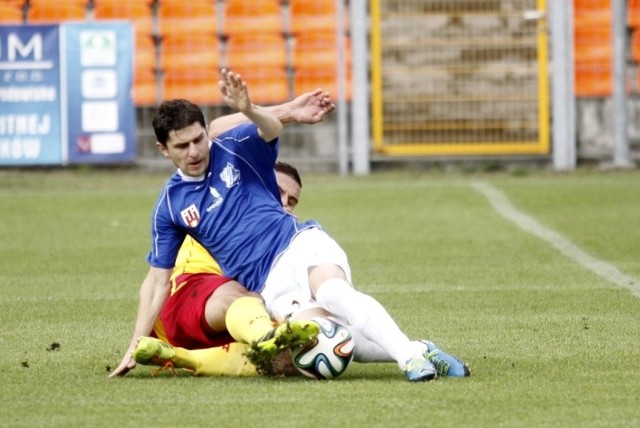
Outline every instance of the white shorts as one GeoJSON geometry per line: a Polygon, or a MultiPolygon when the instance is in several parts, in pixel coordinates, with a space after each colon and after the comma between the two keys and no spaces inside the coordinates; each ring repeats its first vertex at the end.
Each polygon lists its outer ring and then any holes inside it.
{"type": "Polygon", "coordinates": [[[310,267],[326,264],[334,264],[340,267],[344,272],[348,281],[351,282],[351,273],[346,254],[337,243],[324,231],[318,228],[310,228],[302,231],[294,238],[289,246],[275,263],[268,276],[265,285],[261,293],[265,301],[266,306],[273,318],[280,321],[297,312],[318,306],[311,294],[308,271],[310,267]]]}

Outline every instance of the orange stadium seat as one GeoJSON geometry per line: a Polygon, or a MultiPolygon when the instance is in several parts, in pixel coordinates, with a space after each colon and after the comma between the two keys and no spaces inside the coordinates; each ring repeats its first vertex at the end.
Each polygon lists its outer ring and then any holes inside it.
{"type": "Polygon", "coordinates": [[[575,71],[575,95],[578,97],[602,97],[611,96],[613,89],[613,76],[611,63],[598,64],[576,64],[575,71]]]}
{"type": "MultiPolygon", "coordinates": [[[[185,2],[185,0],[135,0],[136,1],[150,1],[148,2],[152,3],[155,1],[157,1],[158,5],[165,5],[163,6],[172,5],[179,5],[185,2]]],[[[188,0],[189,3],[193,4],[200,3],[198,4],[216,5],[216,4],[218,0],[188,0]]],[[[223,3],[226,0],[222,0],[223,3]]]]}
{"type": "Polygon", "coordinates": [[[612,11],[611,0],[574,0],[574,28],[591,28],[596,27],[611,26],[612,22],[612,11]]]}
{"type": "Polygon", "coordinates": [[[220,65],[220,48],[218,38],[215,36],[193,32],[188,34],[175,35],[166,37],[162,40],[160,52],[160,67],[164,70],[188,70],[194,68],[205,68],[215,75],[220,65]]]}
{"type": "Polygon", "coordinates": [[[640,62],[640,28],[638,29],[634,29],[632,34],[631,41],[631,53],[632,59],[636,62],[640,62]]]}
{"type": "Polygon", "coordinates": [[[573,0],[575,10],[594,9],[600,9],[612,6],[611,5],[611,0],[573,0]]]}
{"type": "Polygon", "coordinates": [[[154,40],[151,36],[144,36],[136,35],[135,48],[135,66],[136,70],[148,70],[152,71],[156,69],[156,48],[154,40]]]}
{"type": "MultiPolygon", "coordinates": [[[[339,60],[337,35],[334,33],[316,32],[300,33],[295,37],[293,52],[293,67],[295,72],[293,81],[294,95],[321,88],[327,91],[334,97],[338,97],[337,65],[339,60]]],[[[344,58],[345,70],[347,77],[345,84],[345,97],[349,102],[352,98],[351,65],[351,55],[350,38],[345,36],[344,41],[345,45],[344,58]]]]}
{"type": "Polygon", "coordinates": [[[163,81],[163,89],[162,96],[164,100],[177,98],[186,99],[200,105],[214,105],[222,103],[222,97],[219,91],[217,83],[219,79],[219,74],[209,69],[194,69],[187,71],[170,71],[165,73],[163,81]]]}
{"type": "MultiPolygon", "coordinates": [[[[57,5],[67,5],[78,6],[84,8],[89,4],[89,0],[57,0],[53,1],[49,0],[29,0],[29,7],[43,5],[54,3],[57,5]]],[[[23,5],[27,1],[20,1],[23,5]]]]}
{"type": "MultiPolygon", "coordinates": [[[[290,28],[292,33],[297,34],[311,31],[316,32],[320,31],[328,33],[335,33],[337,30],[337,6],[335,0],[327,0],[323,1],[313,0],[289,0],[290,18],[290,28]]],[[[349,28],[348,11],[345,5],[344,12],[343,25],[345,30],[349,28]]]]}
{"type": "MultiPolygon", "coordinates": [[[[320,68],[327,67],[333,70],[337,66],[339,57],[338,40],[336,33],[327,34],[323,32],[302,33],[295,37],[293,51],[293,68],[307,67],[320,68]]],[[[343,40],[345,45],[344,61],[348,68],[352,61],[350,37],[345,36],[343,40]]]]}
{"type": "Polygon", "coordinates": [[[30,6],[27,12],[27,23],[53,23],[65,21],[73,21],[84,20],[86,17],[86,11],[84,7],[75,5],[60,5],[54,2],[55,3],[46,3],[30,6]]]}
{"type": "Polygon", "coordinates": [[[241,67],[245,69],[255,67],[265,67],[286,69],[287,65],[287,42],[283,36],[279,34],[234,34],[227,40],[226,49],[226,63],[228,68],[241,67]]]}
{"type": "Polygon", "coordinates": [[[640,0],[628,0],[627,7],[627,17],[628,25],[633,28],[640,27],[640,0]]]}
{"type": "Polygon", "coordinates": [[[184,1],[182,2],[160,3],[158,10],[158,14],[159,32],[161,37],[184,34],[190,34],[196,32],[203,33],[209,35],[217,35],[217,21],[215,5],[211,3],[193,2],[184,1]]]}
{"type": "MultiPolygon", "coordinates": [[[[338,99],[339,95],[337,73],[335,70],[319,69],[306,68],[308,69],[296,69],[293,81],[294,96],[310,91],[321,88],[329,93],[333,99],[338,99]]],[[[350,74],[348,72],[345,84],[345,101],[351,101],[353,94],[353,86],[350,74]]]]}
{"type": "MultiPolygon", "coordinates": [[[[26,4],[28,0],[2,0],[1,2],[0,0],[0,5],[4,5],[11,6],[19,8],[23,8],[26,4]]],[[[30,3],[33,4],[33,1],[30,3]]]]}
{"type": "Polygon", "coordinates": [[[132,97],[135,106],[152,106],[157,104],[158,97],[157,96],[157,84],[155,72],[147,69],[137,69],[135,72],[132,90],[132,97]]]}
{"type": "Polygon", "coordinates": [[[8,4],[0,4],[0,23],[5,24],[22,24],[24,20],[23,17],[23,12],[21,7],[8,4]]]}
{"type": "Polygon", "coordinates": [[[612,60],[613,50],[613,36],[611,27],[597,27],[593,28],[576,28],[574,34],[574,53],[576,62],[606,62],[612,60]]]}
{"type": "Polygon", "coordinates": [[[289,99],[289,82],[286,70],[281,67],[248,67],[248,68],[238,67],[231,69],[242,76],[243,80],[247,82],[251,98],[254,103],[261,105],[270,105],[284,102],[289,99]]]}
{"type": "Polygon", "coordinates": [[[127,1],[123,2],[117,1],[105,1],[96,3],[94,10],[94,16],[96,20],[127,20],[132,22],[137,37],[150,37],[153,33],[153,20],[152,9],[147,5],[143,3],[132,1],[127,1]]]}
{"type": "MultiPolygon", "coordinates": [[[[93,0],[93,6],[95,7],[99,5],[107,5],[127,3],[131,4],[132,3],[141,4],[151,8],[156,0],[93,0]]],[[[39,1],[51,1],[49,0],[36,0],[39,1]]],[[[92,0],[86,0],[88,2],[92,0]]],[[[65,1],[67,0],[62,0],[65,1]]],[[[73,1],[75,0],[70,0],[73,1]]],[[[165,1],[167,0],[162,0],[165,1]]]]}
{"type": "Polygon", "coordinates": [[[283,34],[285,30],[282,11],[279,0],[254,0],[250,1],[242,0],[226,0],[224,5],[223,26],[223,34],[230,37],[234,35],[248,33],[270,33],[283,34]]]}

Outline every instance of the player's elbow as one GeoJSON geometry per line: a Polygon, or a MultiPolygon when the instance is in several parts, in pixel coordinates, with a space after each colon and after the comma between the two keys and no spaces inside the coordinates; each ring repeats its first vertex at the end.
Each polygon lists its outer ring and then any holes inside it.
{"type": "Polygon", "coordinates": [[[219,136],[222,132],[223,131],[219,130],[217,124],[214,119],[214,121],[211,121],[209,127],[208,132],[208,136],[210,140],[213,140],[219,136]]]}
{"type": "Polygon", "coordinates": [[[279,121],[275,122],[265,129],[260,129],[261,136],[265,141],[270,142],[278,138],[284,126],[279,121]]]}

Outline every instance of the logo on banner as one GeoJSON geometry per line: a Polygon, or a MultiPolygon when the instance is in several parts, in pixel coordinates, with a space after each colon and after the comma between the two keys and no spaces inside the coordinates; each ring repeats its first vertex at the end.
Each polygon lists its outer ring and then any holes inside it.
{"type": "Polygon", "coordinates": [[[43,34],[38,32],[30,34],[26,32],[16,33],[11,32],[0,38],[0,64],[3,70],[45,70],[54,69],[54,62],[44,58],[44,47],[43,34]],[[25,43],[25,38],[29,38],[25,43]]]}
{"type": "Polygon", "coordinates": [[[195,204],[192,204],[180,213],[183,220],[187,227],[194,228],[199,224],[200,214],[195,204]]]}
{"type": "Polygon", "coordinates": [[[114,31],[82,31],[80,36],[81,44],[81,64],[86,67],[93,66],[101,66],[112,67],[116,65],[117,61],[117,48],[116,41],[117,37],[114,31]]]}

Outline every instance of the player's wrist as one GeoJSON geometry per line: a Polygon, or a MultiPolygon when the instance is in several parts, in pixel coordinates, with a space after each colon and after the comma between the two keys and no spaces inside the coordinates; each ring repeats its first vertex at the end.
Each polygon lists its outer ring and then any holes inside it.
{"type": "Polygon", "coordinates": [[[277,117],[280,122],[284,124],[288,123],[295,122],[293,103],[290,101],[273,107],[272,113],[277,117]]]}

